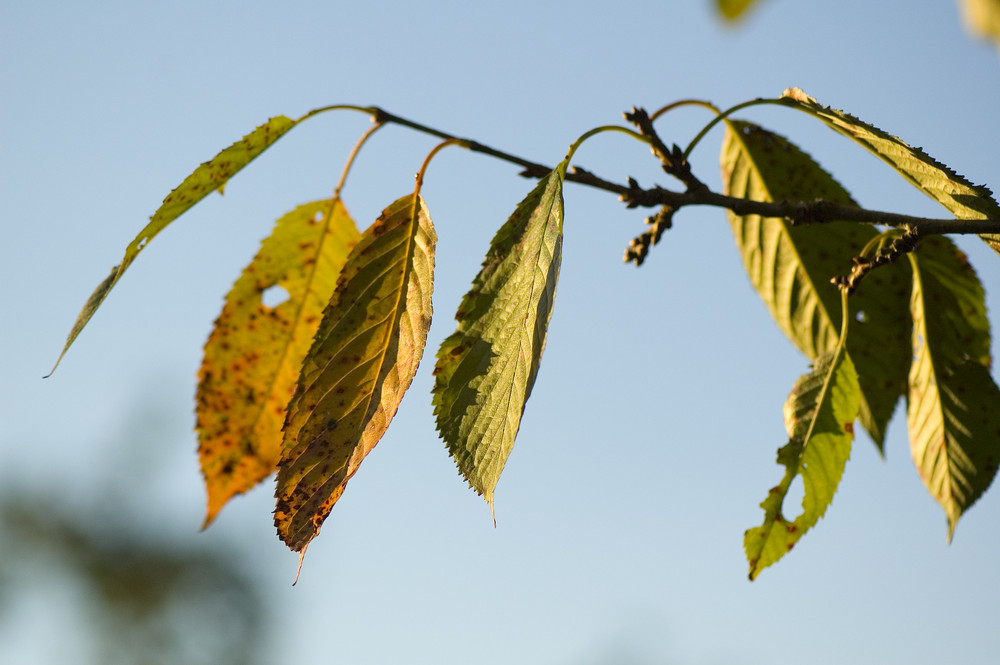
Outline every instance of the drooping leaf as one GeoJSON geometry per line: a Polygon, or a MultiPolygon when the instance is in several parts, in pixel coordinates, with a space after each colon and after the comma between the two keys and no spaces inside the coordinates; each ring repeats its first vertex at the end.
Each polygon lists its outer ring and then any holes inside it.
{"type": "Polygon", "coordinates": [[[734,21],[743,18],[745,14],[751,6],[757,4],[757,0],[716,0],[718,10],[724,18],[734,21]]]}
{"type": "Polygon", "coordinates": [[[787,444],[778,450],[777,462],[787,468],[781,482],[770,490],[766,499],[760,504],[766,513],[762,525],[747,530],[743,539],[752,581],[766,567],[774,563],[790,551],[807,530],[816,524],[832,501],[850,453],[853,436],[853,423],[859,412],[860,396],[857,375],[848,354],[834,354],[823,355],[815,362],[813,371],[797,380],[785,405],[786,429],[790,438],[787,444]],[[796,475],[801,475],[804,487],[803,512],[792,521],[783,514],[783,502],[796,475]]]}
{"type": "Polygon", "coordinates": [[[63,349],[52,370],[53,372],[69,348],[114,286],[148,242],[173,221],[210,193],[222,189],[229,179],[292,128],[297,123],[283,115],[271,119],[240,140],[223,150],[211,160],[202,164],[165,198],[161,205],[152,216],[150,221],[127,247],[121,263],[113,267],[109,275],[98,286],[88,299],[73,325],[63,349]]]}
{"type": "MultiPolygon", "coordinates": [[[[852,258],[878,233],[868,225],[842,222],[794,226],[786,219],[728,215],[748,276],[781,329],[808,358],[815,360],[836,347],[841,319],[841,298],[830,278],[850,272],[852,258]]],[[[910,317],[904,300],[909,289],[908,272],[898,266],[885,266],[870,274],[849,300],[851,323],[846,348],[858,370],[862,395],[861,422],[881,450],[888,421],[905,390],[909,356],[910,317]]],[[[846,190],[806,154],[781,136],[745,122],[728,122],[721,156],[723,193],[760,201],[809,201],[820,198],[845,205],[855,205],[846,190]]]]}
{"type": "Polygon", "coordinates": [[[230,498],[255,486],[276,470],[281,446],[285,409],[294,392],[301,366],[350,250],[356,245],[360,234],[339,198],[304,204],[281,218],[226,297],[225,305],[206,344],[197,393],[196,408],[200,461],[208,495],[206,527],[230,498]],[[264,293],[281,288],[288,299],[271,307],[263,302],[264,293]]]}
{"type": "Polygon", "coordinates": [[[1000,462],[1000,391],[990,374],[990,331],[985,309],[983,288],[965,257],[948,238],[938,236],[924,239],[918,251],[909,255],[914,274],[911,307],[914,322],[913,337],[913,362],[910,373],[908,407],[911,451],[920,475],[931,494],[946,511],[949,541],[959,518],[991,484],[1000,462]]]}
{"type": "Polygon", "coordinates": [[[493,238],[481,270],[456,312],[457,330],[442,343],[437,355],[433,396],[437,427],[459,469],[472,488],[485,497],[492,509],[494,490],[518,432],[524,407],[534,383],[545,344],[561,259],[563,210],[562,189],[567,164],[565,160],[531,191],[493,238]]]}
{"type": "Polygon", "coordinates": [[[349,256],[302,367],[294,396],[288,406],[282,451],[277,476],[275,522],[279,536],[293,551],[304,552],[362,461],[384,434],[413,378],[422,355],[431,318],[431,297],[436,236],[423,200],[416,193],[397,200],[366,230],[349,256]]]}
{"type": "MultiPolygon", "coordinates": [[[[914,148],[897,138],[845,112],[823,106],[798,88],[791,88],[784,92],[781,99],[783,104],[806,112],[816,117],[829,127],[851,139],[887,163],[909,182],[942,205],[958,219],[1000,219],[1000,207],[988,187],[975,185],[943,164],[935,160],[919,148],[914,148]]],[[[981,234],[980,237],[1000,254],[1000,234],[981,234]]]]}

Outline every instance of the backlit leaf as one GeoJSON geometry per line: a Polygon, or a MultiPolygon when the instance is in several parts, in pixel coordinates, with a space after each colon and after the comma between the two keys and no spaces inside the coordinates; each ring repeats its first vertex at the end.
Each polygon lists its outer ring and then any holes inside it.
{"type": "Polygon", "coordinates": [[[211,160],[202,164],[165,198],[161,205],[152,216],[150,221],[127,247],[123,259],[98,286],[88,299],[73,326],[53,371],[74,341],[114,286],[147,243],[169,224],[199,201],[214,191],[222,189],[229,179],[292,128],[296,122],[284,116],[278,116],[271,119],[243,138],[222,151],[211,160]]]}
{"type": "Polygon", "coordinates": [[[914,360],[910,372],[908,410],[911,450],[916,466],[931,495],[941,504],[947,514],[949,541],[959,518],[991,484],[1000,462],[1000,391],[990,375],[990,331],[985,309],[983,288],[965,257],[948,238],[939,236],[923,239],[917,252],[908,255],[914,272],[911,308],[914,322],[913,337],[914,360]]]}
{"type": "Polygon", "coordinates": [[[562,188],[567,164],[566,160],[539,182],[494,236],[481,269],[457,311],[458,330],[444,341],[437,354],[433,402],[439,431],[459,469],[472,488],[485,497],[492,509],[494,490],[518,431],[524,407],[534,384],[546,339],[561,259],[563,211],[562,188]]]}
{"type": "Polygon", "coordinates": [[[786,429],[790,437],[788,443],[778,450],[777,462],[786,467],[784,476],[779,484],[771,489],[761,505],[765,512],[763,524],[745,531],[744,544],[752,580],[766,567],[777,561],[792,549],[805,532],[821,518],[832,501],[850,453],[853,436],[853,423],[859,412],[860,401],[857,375],[848,354],[826,354],[815,362],[813,372],[799,377],[785,405],[786,429]],[[801,515],[790,521],[782,512],[784,500],[796,475],[802,475],[804,490],[801,515]]]}
{"type": "Polygon", "coordinates": [[[366,230],[348,258],[314,340],[305,359],[294,396],[288,406],[283,446],[277,477],[275,523],[280,538],[294,551],[304,552],[364,458],[382,437],[415,373],[421,358],[431,318],[431,297],[436,236],[422,198],[410,194],[396,201],[366,230]]]}
{"type": "MultiPolygon", "coordinates": [[[[935,160],[919,148],[914,148],[897,138],[845,112],[822,106],[814,99],[796,87],[785,90],[781,100],[785,105],[805,111],[818,118],[832,129],[848,137],[890,165],[909,182],[942,205],[958,219],[1000,219],[1000,207],[988,187],[975,185],[943,164],[935,160]]],[[[982,234],[979,236],[1000,254],[1000,234],[982,234]]]]}
{"type": "MultiPolygon", "coordinates": [[[[868,225],[842,222],[796,226],[782,218],[763,218],[755,215],[739,216],[729,212],[729,219],[749,277],[782,331],[809,359],[814,360],[836,347],[841,319],[841,298],[830,278],[851,271],[851,259],[878,233],[868,225]]],[[[861,422],[880,448],[896,403],[905,390],[909,355],[910,318],[905,302],[909,287],[907,271],[897,266],[885,266],[869,274],[849,301],[851,320],[846,348],[859,373],[862,396],[861,422]]],[[[809,201],[820,198],[845,205],[855,205],[846,190],[807,155],[784,138],[747,122],[728,122],[721,156],[723,191],[728,195],[762,201],[809,201]]]]}
{"type": "Polygon", "coordinates": [[[286,406],[293,394],[302,363],[320,323],[321,315],[335,288],[338,275],[360,234],[339,199],[305,203],[283,217],[229,292],[222,311],[207,342],[197,390],[196,409],[200,460],[208,494],[206,527],[231,497],[250,489],[277,469],[286,406]],[[273,306],[263,303],[263,295],[278,289],[287,299],[273,306]]]}

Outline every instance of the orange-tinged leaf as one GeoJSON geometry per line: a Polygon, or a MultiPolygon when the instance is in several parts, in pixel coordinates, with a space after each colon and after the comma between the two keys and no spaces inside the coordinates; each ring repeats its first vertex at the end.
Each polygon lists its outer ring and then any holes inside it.
{"type": "Polygon", "coordinates": [[[430,325],[435,233],[422,199],[416,193],[397,200],[367,229],[349,257],[304,364],[293,399],[288,406],[282,452],[277,477],[275,523],[280,538],[294,551],[304,552],[364,458],[382,437],[417,369],[430,325]]]}
{"type": "Polygon", "coordinates": [[[229,499],[252,488],[276,470],[281,446],[285,408],[292,396],[301,366],[350,250],[361,235],[338,198],[304,204],[282,217],[228,294],[225,305],[206,344],[197,393],[196,408],[200,460],[209,500],[204,526],[209,524],[229,499]],[[263,294],[270,289],[282,289],[288,298],[272,307],[263,303],[263,294]]]}
{"type": "Polygon", "coordinates": [[[214,191],[221,192],[228,180],[291,129],[298,123],[282,115],[270,119],[250,133],[223,150],[211,160],[200,165],[176,188],[167,196],[145,226],[127,247],[123,259],[98,286],[87,300],[70,331],[63,349],[53,368],[53,372],[74,341],[131,263],[152,239],[168,225],[198,202],[214,191]]]}

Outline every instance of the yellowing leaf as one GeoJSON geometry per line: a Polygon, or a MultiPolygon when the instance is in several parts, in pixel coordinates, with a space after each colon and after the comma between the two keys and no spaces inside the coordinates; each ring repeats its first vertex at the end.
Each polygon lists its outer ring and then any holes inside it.
{"type": "MultiPolygon", "coordinates": [[[[909,182],[942,205],[958,219],[1000,219],[1000,207],[987,187],[975,185],[943,164],[935,160],[919,148],[914,148],[897,138],[845,112],[823,106],[798,88],[786,89],[780,101],[785,105],[804,111],[816,117],[832,129],[851,139],[887,163],[909,182]]],[[[1000,234],[982,234],[979,236],[1000,254],[1000,234]]]]}
{"type": "MultiPolygon", "coordinates": [[[[841,299],[830,278],[850,271],[852,258],[878,233],[868,225],[844,222],[796,226],[784,219],[730,214],[729,219],[749,277],[780,328],[809,359],[816,360],[836,347],[842,318],[841,299]]],[[[886,266],[871,273],[849,301],[851,320],[846,349],[858,370],[862,395],[861,422],[881,449],[886,429],[898,399],[905,391],[909,354],[910,319],[905,300],[909,287],[907,272],[897,266],[886,266]]],[[[855,205],[848,192],[806,154],[782,137],[750,123],[729,121],[724,139],[721,159],[723,190],[728,195],[760,201],[810,201],[819,198],[842,204],[855,205]]]]}
{"type": "Polygon", "coordinates": [[[416,194],[397,199],[364,233],[348,259],[304,363],[293,398],[288,406],[283,446],[277,477],[275,523],[280,538],[294,551],[304,552],[362,461],[382,437],[414,375],[422,355],[431,318],[431,298],[436,235],[422,199],[416,194]]]}
{"type": "Polygon", "coordinates": [[[853,422],[858,414],[860,405],[857,375],[847,353],[825,355],[815,363],[813,371],[798,378],[785,406],[786,429],[790,437],[789,442],[778,451],[777,462],[787,468],[780,483],[769,491],[767,498],[760,505],[765,511],[763,525],[745,531],[744,545],[750,569],[749,576],[752,581],[765,568],[782,558],[823,515],[832,501],[850,453],[853,436],[853,422]],[[784,500],[795,477],[801,474],[804,482],[803,512],[791,522],[782,512],[784,500]]]}
{"type": "Polygon", "coordinates": [[[960,5],[965,23],[969,31],[982,38],[993,40],[996,46],[1000,47],[1000,0],[960,0],[960,5]]]}
{"type": "Polygon", "coordinates": [[[949,541],[959,518],[991,484],[1000,463],[1000,391],[990,375],[990,333],[985,309],[983,288],[964,256],[947,237],[924,238],[917,252],[908,254],[914,273],[911,307],[914,322],[913,337],[913,363],[910,371],[908,409],[911,451],[920,475],[931,494],[946,511],[949,541]]]}
{"type": "Polygon", "coordinates": [[[205,347],[196,400],[197,428],[199,435],[199,457],[208,495],[206,527],[230,498],[255,486],[276,470],[281,447],[285,408],[292,396],[302,363],[318,328],[322,312],[333,293],[337,277],[360,234],[338,198],[304,204],[281,218],[254,258],[234,284],[205,347]],[[271,307],[262,302],[264,293],[281,288],[288,299],[271,307]]]}
{"type": "Polygon", "coordinates": [[[458,329],[442,343],[437,355],[433,401],[438,430],[467,482],[492,505],[494,490],[518,432],[523,410],[535,381],[546,338],[561,260],[563,212],[562,187],[567,164],[565,160],[531,191],[493,238],[482,268],[457,311],[458,329]]]}
{"type": "Polygon", "coordinates": [[[717,7],[721,15],[726,19],[734,21],[743,18],[748,9],[758,1],[756,0],[716,0],[717,7]]]}
{"type": "Polygon", "coordinates": [[[297,123],[283,115],[271,119],[240,140],[222,151],[211,160],[202,164],[165,198],[148,223],[128,246],[120,264],[112,268],[110,275],[102,281],[88,299],[73,326],[53,371],[83,328],[131,263],[152,238],[178,217],[210,193],[221,189],[229,179],[292,128],[297,123]]]}

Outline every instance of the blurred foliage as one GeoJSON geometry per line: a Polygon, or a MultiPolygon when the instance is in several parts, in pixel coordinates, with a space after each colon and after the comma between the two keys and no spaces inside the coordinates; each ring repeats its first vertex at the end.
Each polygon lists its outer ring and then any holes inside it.
{"type": "MultiPolygon", "coordinates": [[[[1000,50],[1000,0],[956,0],[967,30],[974,36],[987,40],[991,40],[1000,50]]],[[[753,8],[761,4],[760,0],[715,0],[716,9],[721,18],[732,23],[743,21],[753,8]]]]}
{"type": "Polygon", "coordinates": [[[716,6],[723,18],[731,21],[735,21],[744,18],[748,9],[753,5],[757,4],[757,0],[716,0],[716,6]]]}
{"type": "Polygon", "coordinates": [[[1000,48],[1000,0],[959,0],[966,26],[969,31],[979,37],[991,40],[1000,48]]]}
{"type": "Polygon", "coordinates": [[[180,540],[147,537],[145,528],[102,530],[98,515],[72,515],[61,511],[65,502],[44,499],[26,492],[0,497],[0,615],[6,623],[15,619],[21,599],[32,590],[22,580],[51,578],[64,579],[78,592],[80,627],[94,645],[89,658],[82,654],[77,662],[105,663],[195,664],[252,663],[259,648],[264,605],[249,577],[235,567],[230,553],[180,540]]]}
{"type": "Polygon", "coordinates": [[[165,458],[184,426],[166,418],[147,394],[122,408],[123,422],[108,438],[106,459],[115,461],[97,471],[75,469],[82,485],[69,484],[49,474],[31,482],[32,470],[19,466],[16,482],[8,465],[2,475],[0,498],[0,662],[160,665],[246,665],[260,662],[268,632],[261,580],[250,576],[240,564],[247,558],[235,543],[198,535],[196,526],[173,528],[162,518],[151,522],[148,512],[124,511],[121,493],[133,495],[169,477],[165,458]]]}

